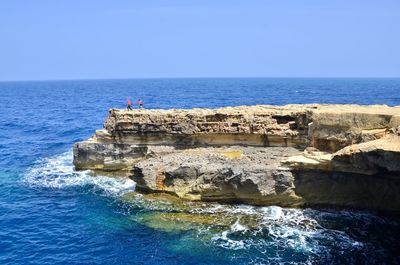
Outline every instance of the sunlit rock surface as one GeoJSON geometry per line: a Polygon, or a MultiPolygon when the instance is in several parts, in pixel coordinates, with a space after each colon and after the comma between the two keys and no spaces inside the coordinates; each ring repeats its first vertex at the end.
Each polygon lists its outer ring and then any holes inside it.
{"type": "Polygon", "coordinates": [[[270,204],[293,205],[302,201],[294,192],[293,177],[291,171],[280,166],[281,159],[300,152],[293,148],[284,148],[280,147],[270,148],[244,147],[235,146],[229,149],[213,148],[202,148],[190,149],[157,156],[141,161],[134,166],[132,177],[137,184],[137,190],[169,192],[190,200],[233,202],[241,202],[264,205],[270,204]]]}
{"type": "Polygon", "coordinates": [[[92,169],[131,177],[137,184],[137,190],[144,192],[165,192],[188,200],[215,201],[264,205],[299,206],[306,204],[334,205],[383,210],[400,210],[400,107],[344,105],[314,105],[256,106],[230,107],[217,109],[165,110],[111,110],[102,130],[98,130],[92,138],[74,145],[74,164],[77,170],[92,169]]]}

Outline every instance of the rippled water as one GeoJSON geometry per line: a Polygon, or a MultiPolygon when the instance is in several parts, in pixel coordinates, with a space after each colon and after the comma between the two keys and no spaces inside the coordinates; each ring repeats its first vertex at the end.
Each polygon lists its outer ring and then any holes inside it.
{"type": "Polygon", "coordinates": [[[369,212],[327,209],[287,209],[274,206],[260,207],[194,203],[174,203],[133,193],[136,183],[125,178],[93,177],[89,171],[75,172],[72,165],[72,144],[89,136],[100,127],[110,107],[123,107],[127,96],[144,99],[145,107],[162,108],[214,107],[230,105],[304,103],[320,102],[400,105],[400,79],[163,79],[144,80],[67,81],[0,83],[0,264],[250,264],[391,264],[400,263],[398,252],[399,247],[400,221],[398,217],[369,212]]]}

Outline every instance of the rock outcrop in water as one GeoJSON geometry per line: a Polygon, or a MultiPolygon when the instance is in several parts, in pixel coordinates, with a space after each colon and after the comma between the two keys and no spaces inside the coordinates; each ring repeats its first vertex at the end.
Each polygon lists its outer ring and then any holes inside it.
{"type": "Polygon", "coordinates": [[[216,109],[168,110],[111,110],[102,130],[97,131],[93,137],[74,146],[74,163],[77,170],[90,169],[116,175],[126,175],[136,181],[138,190],[146,192],[165,192],[190,200],[241,202],[258,205],[270,205],[275,204],[285,206],[316,205],[332,205],[400,211],[400,107],[344,105],[288,105],[284,106],[265,106],[231,107],[216,109]]]}

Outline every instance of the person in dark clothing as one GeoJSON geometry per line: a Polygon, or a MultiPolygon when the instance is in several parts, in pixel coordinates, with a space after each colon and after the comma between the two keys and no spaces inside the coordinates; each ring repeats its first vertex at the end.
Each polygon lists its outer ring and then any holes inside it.
{"type": "Polygon", "coordinates": [[[138,101],[139,110],[140,109],[144,108],[143,107],[143,102],[140,98],[138,101]]]}
{"type": "Polygon", "coordinates": [[[132,110],[131,105],[131,101],[128,97],[127,102],[127,110],[132,110]]]}

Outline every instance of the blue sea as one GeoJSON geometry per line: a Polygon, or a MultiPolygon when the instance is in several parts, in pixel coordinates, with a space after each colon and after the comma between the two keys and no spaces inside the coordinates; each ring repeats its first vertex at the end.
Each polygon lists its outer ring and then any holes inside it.
{"type": "Polygon", "coordinates": [[[400,79],[283,79],[254,78],[222,79],[160,79],[0,82],[0,264],[232,264],[400,264],[400,218],[396,215],[346,209],[293,209],[274,206],[262,207],[211,204],[189,206],[183,210],[167,203],[148,199],[133,193],[136,184],[131,180],[104,176],[93,177],[89,171],[75,172],[72,163],[72,145],[91,136],[102,124],[110,108],[124,108],[127,96],[134,101],[141,97],[146,108],[186,108],[203,107],[210,108],[235,105],[309,103],[347,103],[400,105],[400,79]],[[191,216],[200,214],[210,218],[202,222],[191,221],[191,216]],[[164,219],[175,214],[185,217],[188,221],[164,219]],[[222,224],[229,219],[233,224],[222,224]]]}

